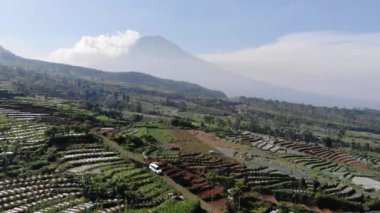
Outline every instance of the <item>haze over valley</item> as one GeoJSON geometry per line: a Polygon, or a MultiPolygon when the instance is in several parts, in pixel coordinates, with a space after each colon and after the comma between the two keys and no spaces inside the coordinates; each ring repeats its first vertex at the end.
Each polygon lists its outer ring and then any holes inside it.
{"type": "Polygon", "coordinates": [[[377,82],[379,70],[380,35],[376,34],[352,34],[341,32],[318,32],[296,33],[284,36],[273,43],[251,48],[229,52],[201,54],[197,56],[191,54],[172,42],[161,36],[141,36],[138,32],[130,30],[94,36],[83,36],[71,47],[57,49],[41,59],[56,62],[89,67],[112,72],[137,71],[150,74],[158,77],[196,83],[209,88],[223,91],[230,97],[239,96],[257,97],[324,106],[333,106],[355,108],[380,108],[379,97],[377,93],[380,89],[377,82]]]}

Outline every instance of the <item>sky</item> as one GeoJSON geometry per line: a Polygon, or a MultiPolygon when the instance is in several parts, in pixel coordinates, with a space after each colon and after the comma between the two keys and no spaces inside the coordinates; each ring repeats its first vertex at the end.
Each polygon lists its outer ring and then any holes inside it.
{"type": "Polygon", "coordinates": [[[181,1],[167,0],[153,1],[139,0],[132,1],[124,0],[22,0],[0,0],[0,42],[9,48],[17,49],[22,54],[29,54],[35,52],[43,54],[58,48],[73,45],[81,36],[88,35],[93,36],[131,29],[139,32],[143,35],[160,35],[177,44],[193,54],[198,54],[219,51],[230,51],[259,45],[271,42],[289,33],[310,31],[342,31],[352,33],[368,33],[380,31],[380,26],[377,22],[380,18],[378,11],[380,7],[380,1],[376,0],[267,0],[263,1],[245,0],[205,0],[187,0],[181,1]]]}
{"type": "Polygon", "coordinates": [[[380,89],[380,27],[378,23],[379,17],[380,0],[267,0],[263,1],[245,0],[203,0],[171,1],[167,0],[153,1],[140,0],[136,1],[118,0],[36,0],[32,1],[10,0],[0,0],[0,44],[21,56],[81,65],[91,66],[91,61],[103,58],[114,58],[127,54],[130,47],[140,38],[147,35],[160,35],[171,41],[190,53],[229,71],[245,77],[299,90],[344,97],[380,101],[380,97],[377,93],[380,89]]]}

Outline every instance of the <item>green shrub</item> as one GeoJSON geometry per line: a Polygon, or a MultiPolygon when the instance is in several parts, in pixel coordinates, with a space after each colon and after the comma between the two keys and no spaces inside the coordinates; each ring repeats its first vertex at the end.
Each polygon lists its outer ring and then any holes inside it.
{"type": "Polygon", "coordinates": [[[309,211],[302,206],[303,205],[296,205],[298,204],[294,205],[289,208],[290,212],[297,213],[308,213],[312,211],[309,211]]]}
{"type": "Polygon", "coordinates": [[[279,211],[279,213],[288,213],[289,211],[289,210],[286,204],[281,202],[279,204],[278,202],[277,208],[279,211]]]}
{"type": "Polygon", "coordinates": [[[177,117],[173,118],[170,122],[172,126],[181,127],[190,128],[194,128],[194,126],[193,126],[191,121],[190,120],[177,117]]]}
{"type": "Polygon", "coordinates": [[[315,198],[315,201],[318,206],[319,207],[324,208],[337,209],[350,211],[357,210],[361,209],[361,207],[349,202],[349,201],[343,199],[338,197],[327,195],[321,193],[317,193],[314,198],[315,198]]]}
{"type": "Polygon", "coordinates": [[[162,203],[162,207],[161,207],[154,212],[165,213],[174,213],[172,212],[179,213],[195,213],[202,212],[202,210],[200,207],[200,202],[198,201],[193,201],[189,200],[181,201],[169,200],[163,204],[162,203]]]}
{"type": "Polygon", "coordinates": [[[378,199],[374,199],[376,200],[369,200],[363,204],[364,210],[367,211],[376,211],[380,210],[380,200],[378,199]]]}
{"type": "Polygon", "coordinates": [[[48,162],[44,161],[34,161],[36,162],[32,162],[30,165],[30,169],[35,170],[41,169],[43,167],[49,164],[48,162]]]}

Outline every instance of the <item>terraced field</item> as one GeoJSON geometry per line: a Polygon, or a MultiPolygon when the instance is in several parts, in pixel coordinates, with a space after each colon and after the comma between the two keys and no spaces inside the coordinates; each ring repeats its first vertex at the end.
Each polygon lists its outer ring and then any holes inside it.
{"type": "Polygon", "coordinates": [[[284,174],[276,170],[266,167],[260,167],[248,170],[248,176],[246,181],[246,185],[253,191],[257,191],[266,194],[273,194],[279,200],[287,200],[295,202],[306,202],[306,200],[311,200],[313,196],[316,189],[313,188],[313,182],[308,182],[303,179],[298,179],[294,177],[284,174]]]}
{"type": "Polygon", "coordinates": [[[0,134],[0,142],[1,144],[17,146],[24,151],[32,151],[42,147],[46,145],[46,141],[45,133],[47,126],[43,124],[32,122],[17,121],[6,119],[0,125],[7,126],[7,128],[3,130],[0,134]]]}
{"type": "Polygon", "coordinates": [[[263,197],[267,196],[277,200],[269,205],[276,205],[278,201],[286,201],[292,204],[304,204],[316,207],[318,194],[338,199],[346,204],[356,206],[358,210],[370,197],[375,199],[378,194],[371,189],[366,189],[354,183],[354,178],[369,182],[370,176],[360,176],[356,169],[364,169],[376,167],[380,162],[375,158],[306,143],[280,140],[274,137],[250,132],[225,133],[220,132],[213,134],[196,129],[185,129],[168,126],[162,123],[129,124],[124,127],[112,126],[97,126],[91,129],[97,136],[77,132],[67,127],[59,129],[59,133],[49,137],[53,126],[40,122],[51,115],[41,113],[37,110],[29,113],[21,108],[13,109],[0,108],[0,119],[0,143],[2,151],[2,160],[0,178],[0,212],[119,212],[132,211],[145,212],[158,210],[169,203],[178,202],[181,197],[168,183],[184,194],[188,193],[203,200],[201,205],[213,206],[220,210],[224,209],[227,205],[236,205],[236,196],[230,200],[230,190],[242,183],[242,199],[246,208],[251,208],[250,199],[268,202],[263,197]],[[147,164],[152,161],[158,161],[166,177],[162,178],[151,172],[143,162],[144,156],[147,164]],[[99,137],[112,140],[121,149],[108,148],[99,137]],[[128,149],[129,155],[139,155],[136,162],[123,155],[123,148],[128,149]],[[216,174],[217,179],[210,179],[210,173],[216,174]],[[228,177],[234,180],[230,184],[228,177]]]}
{"type": "MultiPolygon", "coordinates": [[[[277,140],[273,137],[255,134],[255,133],[228,134],[230,138],[226,141],[217,143],[216,149],[224,154],[232,157],[245,163],[248,167],[245,185],[249,187],[251,191],[274,195],[279,200],[285,200],[298,203],[308,203],[312,204],[317,192],[348,202],[347,205],[360,206],[371,197],[378,197],[377,193],[362,187],[356,183],[361,173],[355,168],[366,168],[366,165],[359,161],[357,155],[351,155],[342,151],[327,148],[299,142],[292,142],[277,140]],[[245,147],[231,145],[235,143],[245,144],[245,147]],[[277,165],[283,165],[282,169],[277,165]],[[230,139],[235,136],[235,140],[230,139]],[[303,173],[307,173],[306,177],[303,173]]],[[[215,137],[214,141],[221,141],[215,137]]],[[[364,187],[368,187],[367,183],[364,187]]],[[[214,135],[221,135],[217,133],[214,135]]]]}
{"type": "Polygon", "coordinates": [[[284,141],[273,137],[257,134],[250,132],[243,133],[232,133],[226,134],[216,133],[216,135],[237,142],[248,143],[252,146],[266,151],[270,151],[276,153],[283,153],[297,155],[307,155],[311,156],[316,157],[323,160],[333,161],[336,163],[346,164],[358,168],[366,168],[366,164],[365,164],[359,160],[354,156],[348,153],[335,149],[325,147],[317,145],[304,143],[300,142],[284,141]]]}
{"type": "Polygon", "coordinates": [[[8,116],[17,120],[24,120],[22,121],[34,120],[38,119],[47,115],[48,114],[42,113],[38,113],[26,112],[15,109],[4,108],[0,108],[0,114],[2,114],[8,116]]]}
{"type": "Polygon", "coordinates": [[[216,183],[212,184],[206,177],[208,172],[213,171],[217,172],[218,174],[222,174],[229,177],[235,177],[235,179],[243,179],[246,174],[246,170],[244,166],[236,162],[226,160],[218,156],[213,156],[200,153],[190,152],[192,153],[181,153],[179,162],[173,163],[162,161],[160,163],[164,173],[175,181],[188,189],[202,199],[206,201],[213,201],[220,203],[224,203],[226,200],[224,194],[226,188],[222,185],[216,183]]]}
{"type": "Polygon", "coordinates": [[[19,212],[36,211],[45,207],[54,206],[64,201],[70,202],[79,198],[82,196],[82,186],[73,176],[55,175],[51,174],[47,175],[32,176],[23,178],[7,179],[1,181],[0,184],[1,191],[0,192],[0,210],[4,212],[19,212]]]}
{"type": "Polygon", "coordinates": [[[322,188],[326,194],[343,198],[349,201],[354,202],[362,202],[364,199],[364,195],[360,192],[356,190],[352,187],[344,184],[338,183],[331,183],[329,184],[323,185],[322,188]]]}
{"type": "Polygon", "coordinates": [[[336,175],[341,174],[339,177],[341,178],[352,179],[355,175],[350,172],[344,164],[338,164],[332,161],[319,159],[320,158],[315,158],[310,156],[290,155],[285,155],[284,158],[287,159],[296,164],[298,164],[310,169],[316,170],[324,172],[325,171],[336,174],[336,175]]]}
{"type": "Polygon", "coordinates": [[[127,209],[146,211],[156,208],[167,201],[178,197],[176,191],[166,184],[156,175],[145,168],[127,159],[120,158],[119,154],[108,149],[99,139],[80,133],[69,133],[52,138],[48,138],[44,132],[50,127],[35,120],[17,119],[8,114],[8,118],[1,118],[3,128],[0,134],[0,142],[5,149],[1,156],[4,174],[0,178],[0,212],[95,212],[121,212],[127,209]],[[36,169],[30,171],[25,166],[36,169]],[[6,158],[8,167],[4,167],[6,158]]]}
{"type": "Polygon", "coordinates": [[[380,169],[380,160],[377,158],[371,156],[355,153],[354,152],[353,157],[354,157],[358,160],[366,164],[366,165],[374,167],[376,169],[380,169]]]}
{"type": "Polygon", "coordinates": [[[71,173],[78,175],[83,174],[90,174],[99,175],[104,180],[122,180],[132,187],[132,188],[127,189],[133,191],[134,198],[130,201],[123,201],[123,203],[128,202],[128,206],[131,208],[151,208],[159,205],[169,198],[169,195],[176,192],[168,186],[156,175],[143,167],[140,167],[131,161],[126,161],[120,157],[117,153],[107,150],[102,143],[95,141],[85,141],[81,143],[69,144],[59,147],[57,154],[59,157],[59,165],[58,169],[63,170],[65,169],[71,173]]]}

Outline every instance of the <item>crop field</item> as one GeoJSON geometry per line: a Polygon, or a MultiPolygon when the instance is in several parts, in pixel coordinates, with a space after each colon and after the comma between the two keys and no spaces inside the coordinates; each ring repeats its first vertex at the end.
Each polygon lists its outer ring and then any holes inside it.
{"type": "Polygon", "coordinates": [[[218,208],[223,208],[223,206],[226,201],[224,194],[226,187],[218,183],[212,183],[207,177],[207,172],[213,171],[235,179],[243,179],[246,175],[246,168],[240,163],[225,159],[219,156],[213,156],[196,152],[182,152],[180,156],[180,162],[170,163],[163,161],[160,162],[162,168],[165,174],[171,178],[176,182],[187,188],[201,199],[208,202],[218,203],[218,208]]]}
{"type": "Polygon", "coordinates": [[[275,137],[265,136],[253,133],[249,133],[244,135],[240,134],[226,134],[216,133],[216,135],[235,142],[244,143],[250,143],[252,147],[255,147],[266,151],[270,151],[276,153],[282,153],[298,155],[306,155],[318,158],[325,160],[332,161],[339,164],[340,163],[359,168],[366,168],[366,164],[359,160],[354,156],[348,153],[344,152],[340,150],[323,147],[318,145],[305,143],[279,140],[275,137]]]}
{"type": "Polygon", "coordinates": [[[149,171],[144,167],[129,160],[120,157],[119,153],[109,150],[99,139],[80,133],[67,133],[50,138],[46,133],[50,126],[33,119],[23,119],[7,114],[6,117],[1,117],[2,130],[0,136],[0,141],[2,148],[2,171],[0,181],[0,211],[5,212],[119,212],[128,210],[133,211],[149,211],[149,209],[161,208],[160,206],[170,200],[177,194],[175,190],[165,183],[156,175],[149,171]]]}
{"type": "Polygon", "coordinates": [[[113,181],[118,181],[123,180],[118,184],[128,184],[128,190],[133,191],[133,200],[120,202],[124,205],[127,205],[131,209],[145,209],[157,207],[168,199],[170,194],[175,194],[175,190],[172,189],[164,183],[154,174],[130,161],[123,159],[116,153],[107,149],[103,144],[96,141],[81,141],[79,144],[77,140],[75,143],[61,144],[58,147],[57,153],[59,165],[57,170],[66,170],[71,173],[78,175],[88,175],[96,177],[104,181],[104,184],[112,184],[113,181]]]}
{"type": "Polygon", "coordinates": [[[153,137],[159,142],[163,144],[167,144],[169,143],[171,139],[165,130],[160,128],[147,128],[147,134],[152,136],[153,137]]]}
{"type": "MultiPolygon", "coordinates": [[[[13,102],[11,110],[4,106],[0,111],[0,142],[3,162],[0,175],[0,211],[7,212],[158,212],[174,208],[192,208],[194,200],[181,201],[177,187],[164,180],[169,178],[205,204],[221,211],[229,205],[236,205],[237,198],[230,199],[229,190],[237,188],[237,182],[243,194],[239,195],[243,202],[244,209],[270,209],[282,202],[287,202],[290,206],[302,204],[307,210],[320,212],[320,203],[325,199],[337,199],[349,208],[358,209],[370,199],[375,199],[379,196],[378,181],[375,171],[380,162],[376,153],[366,153],[344,149],[326,147],[319,144],[287,140],[278,137],[246,131],[222,131],[208,132],[197,129],[172,127],[165,120],[161,122],[143,121],[124,126],[104,126],[118,121],[110,115],[103,114],[94,114],[94,120],[98,126],[90,127],[94,135],[79,131],[74,118],[60,117],[65,114],[49,114],[49,109],[34,107],[32,112],[27,111],[27,105],[18,106],[13,102]],[[101,136],[115,142],[121,149],[141,156],[136,161],[129,159],[101,140],[101,136]],[[160,177],[147,169],[147,164],[157,160],[166,178],[160,177]],[[60,128],[55,124],[60,121],[74,121],[71,127],[60,128]],[[98,119],[104,115],[111,120],[98,119]]],[[[80,119],[91,114],[78,110],[80,119]]],[[[75,108],[71,108],[66,112],[76,112],[75,108]]]]}
{"type": "Polygon", "coordinates": [[[3,130],[0,138],[0,143],[6,146],[14,146],[19,148],[24,151],[32,151],[44,146],[46,143],[46,138],[44,134],[47,127],[46,125],[31,122],[17,121],[11,121],[11,126],[8,119],[3,121],[2,125],[5,126],[5,124],[9,125],[7,129],[3,130]]]}
{"type": "Polygon", "coordinates": [[[367,143],[373,145],[379,145],[380,143],[380,135],[378,134],[371,133],[359,131],[355,131],[352,130],[348,131],[343,139],[345,142],[350,143],[358,143],[363,144],[367,143]]]}
{"type": "Polygon", "coordinates": [[[371,166],[372,167],[375,169],[379,169],[380,167],[380,160],[376,154],[372,156],[367,154],[357,153],[355,153],[351,154],[357,159],[361,161],[367,165],[371,166]]]}
{"type": "Polygon", "coordinates": [[[216,132],[215,135],[228,141],[223,143],[221,139],[215,138],[215,147],[224,154],[233,157],[237,160],[243,161],[248,167],[247,171],[248,175],[245,184],[253,191],[273,195],[279,200],[287,200],[293,202],[307,203],[314,198],[316,192],[335,197],[349,202],[353,205],[361,205],[369,197],[377,197],[379,193],[368,190],[368,183],[372,183],[372,189],[375,185],[375,180],[368,180],[361,183],[357,180],[365,180],[360,175],[363,168],[367,168],[370,161],[373,164],[378,162],[368,157],[360,159],[358,155],[352,155],[342,151],[323,147],[312,144],[279,140],[273,137],[251,133],[239,134],[228,133],[228,134],[216,132]],[[245,144],[246,148],[239,146],[235,146],[238,144],[245,144]],[[358,172],[353,168],[359,168],[358,172]],[[277,166],[282,164],[282,168],[277,166]]]}

